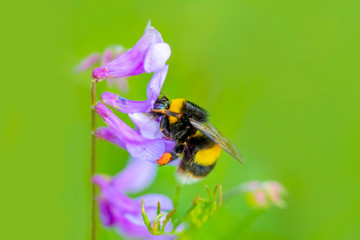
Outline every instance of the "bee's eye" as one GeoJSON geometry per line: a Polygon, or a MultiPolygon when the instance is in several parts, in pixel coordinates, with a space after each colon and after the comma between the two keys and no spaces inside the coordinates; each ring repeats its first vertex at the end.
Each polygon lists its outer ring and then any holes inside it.
{"type": "Polygon", "coordinates": [[[166,109],[166,108],[163,103],[155,103],[154,105],[154,109],[166,109]]]}

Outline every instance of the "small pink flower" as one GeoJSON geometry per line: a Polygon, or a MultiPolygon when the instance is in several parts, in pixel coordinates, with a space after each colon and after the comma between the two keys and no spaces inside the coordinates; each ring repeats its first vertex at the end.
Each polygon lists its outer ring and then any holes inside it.
{"type": "Polygon", "coordinates": [[[286,205],[285,201],[282,198],[282,196],[286,193],[286,189],[279,183],[275,181],[267,181],[269,182],[264,182],[264,187],[267,193],[267,195],[270,201],[274,204],[280,207],[285,207],[286,205]]]}
{"type": "Polygon", "coordinates": [[[97,64],[100,60],[101,56],[100,53],[99,53],[96,52],[89,55],[82,60],[79,65],[75,67],[75,70],[77,73],[82,72],[92,67],[97,64]]]}
{"type": "Polygon", "coordinates": [[[286,204],[282,197],[286,192],[285,188],[278,182],[274,181],[267,181],[263,182],[257,181],[252,181],[241,185],[240,189],[245,193],[245,198],[249,205],[255,208],[268,208],[272,204],[279,207],[285,207],[286,204]]]}
{"type": "MultiPolygon", "coordinates": [[[[100,62],[102,66],[107,64],[125,52],[126,50],[123,46],[119,45],[111,45],[106,48],[102,54],[101,54],[97,52],[91,54],[83,59],[79,65],[75,67],[75,71],[78,73],[85,71],[100,64],[100,62]]],[[[129,90],[127,79],[127,77],[122,77],[118,78],[109,78],[107,79],[107,83],[109,87],[115,87],[119,89],[123,93],[127,93],[129,90]]]]}

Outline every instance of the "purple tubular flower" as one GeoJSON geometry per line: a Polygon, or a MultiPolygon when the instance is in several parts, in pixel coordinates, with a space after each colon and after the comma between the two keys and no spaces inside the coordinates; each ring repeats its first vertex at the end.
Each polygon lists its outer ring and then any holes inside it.
{"type": "Polygon", "coordinates": [[[145,160],[150,161],[155,161],[161,157],[165,150],[165,144],[163,139],[151,139],[143,137],[121,120],[109,109],[102,103],[98,103],[95,107],[96,112],[99,114],[108,126],[110,128],[100,128],[95,134],[99,137],[112,142],[123,148],[125,148],[133,158],[145,160]]]}
{"type": "Polygon", "coordinates": [[[113,143],[117,145],[122,148],[125,148],[125,144],[124,143],[117,135],[114,131],[107,127],[100,127],[96,130],[95,134],[97,138],[101,138],[105,140],[113,143]]]}
{"type": "Polygon", "coordinates": [[[130,159],[128,164],[125,170],[119,173],[113,180],[113,184],[117,189],[121,189],[127,193],[134,193],[139,192],[145,189],[152,184],[156,176],[158,167],[154,164],[150,162],[133,159],[130,159]]]}
{"type": "Polygon", "coordinates": [[[149,73],[158,71],[164,67],[166,62],[170,58],[171,52],[169,45],[163,41],[160,33],[148,23],[148,24],[143,35],[133,48],[122,54],[109,63],[102,66],[93,70],[92,77],[99,80],[106,78],[115,78],[138,75],[146,72],[149,73]]]}
{"type": "Polygon", "coordinates": [[[98,52],[94,53],[93,53],[83,59],[78,66],[75,67],[76,72],[81,72],[86,70],[92,67],[99,62],[100,58],[100,53],[96,53],[98,52]]]}
{"type": "MultiPolygon", "coordinates": [[[[119,119],[103,104],[98,104],[96,108],[98,113],[110,127],[108,128],[99,128],[96,132],[97,137],[111,142],[123,148],[127,149],[133,158],[141,158],[145,160],[152,161],[159,159],[164,152],[169,152],[174,149],[175,145],[173,141],[164,139],[161,131],[160,130],[160,124],[158,120],[151,117],[147,114],[153,106],[159,96],[168,71],[168,66],[166,65],[163,69],[155,73],[154,74],[147,87],[147,100],[143,101],[136,101],[128,100],[110,92],[106,92],[102,94],[101,98],[104,103],[124,113],[128,113],[130,118],[136,126],[136,131],[129,127],[119,119]]],[[[171,165],[178,165],[179,161],[173,161],[171,165]]]]}
{"type": "MultiPolygon", "coordinates": [[[[176,239],[176,235],[151,235],[148,230],[143,221],[141,210],[141,199],[143,199],[146,213],[150,220],[154,219],[157,213],[157,203],[160,202],[162,213],[164,213],[163,210],[170,211],[173,207],[171,200],[166,196],[159,194],[148,194],[135,199],[130,198],[124,193],[127,188],[125,183],[121,184],[122,180],[132,185],[131,181],[137,181],[138,175],[137,169],[133,168],[133,164],[137,164],[134,159],[124,170],[112,179],[99,175],[93,176],[93,182],[99,186],[101,194],[98,198],[99,209],[101,222],[107,227],[116,227],[121,234],[128,238],[152,239],[165,240],[176,239]]],[[[172,229],[171,222],[165,227],[165,232],[169,233],[172,229]]],[[[143,171],[147,171],[150,169],[145,167],[143,171]]]]}
{"type": "Polygon", "coordinates": [[[101,100],[106,104],[124,113],[130,113],[149,112],[153,106],[159,96],[168,71],[168,66],[166,65],[163,69],[153,74],[152,78],[147,86],[147,100],[143,101],[138,101],[128,100],[116,94],[109,92],[104,92],[101,96],[101,100]]]}

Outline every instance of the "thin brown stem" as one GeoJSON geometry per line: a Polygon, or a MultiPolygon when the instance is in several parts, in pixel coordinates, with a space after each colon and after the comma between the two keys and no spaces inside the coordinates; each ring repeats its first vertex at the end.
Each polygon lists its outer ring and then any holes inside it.
{"type": "Polygon", "coordinates": [[[96,79],[92,79],[91,88],[91,98],[92,102],[91,113],[91,150],[90,171],[91,193],[91,234],[90,238],[91,240],[95,240],[96,238],[96,212],[95,191],[95,186],[92,182],[91,180],[94,174],[95,174],[96,166],[96,138],[95,134],[96,126],[96,120],[95,122],[96,116],[95,108],[96,100],[96,79]]]}

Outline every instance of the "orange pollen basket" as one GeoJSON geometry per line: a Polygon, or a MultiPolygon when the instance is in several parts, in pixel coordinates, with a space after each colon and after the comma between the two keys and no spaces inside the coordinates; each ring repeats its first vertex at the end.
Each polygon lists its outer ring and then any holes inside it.
{"type": "Polygon", "coordinates": [[[172,156],[173,155],[169,153],[165,153],[157,160],[157,164],[162,165],[163,165],[167,164],[170,160],[172,156]]]}

